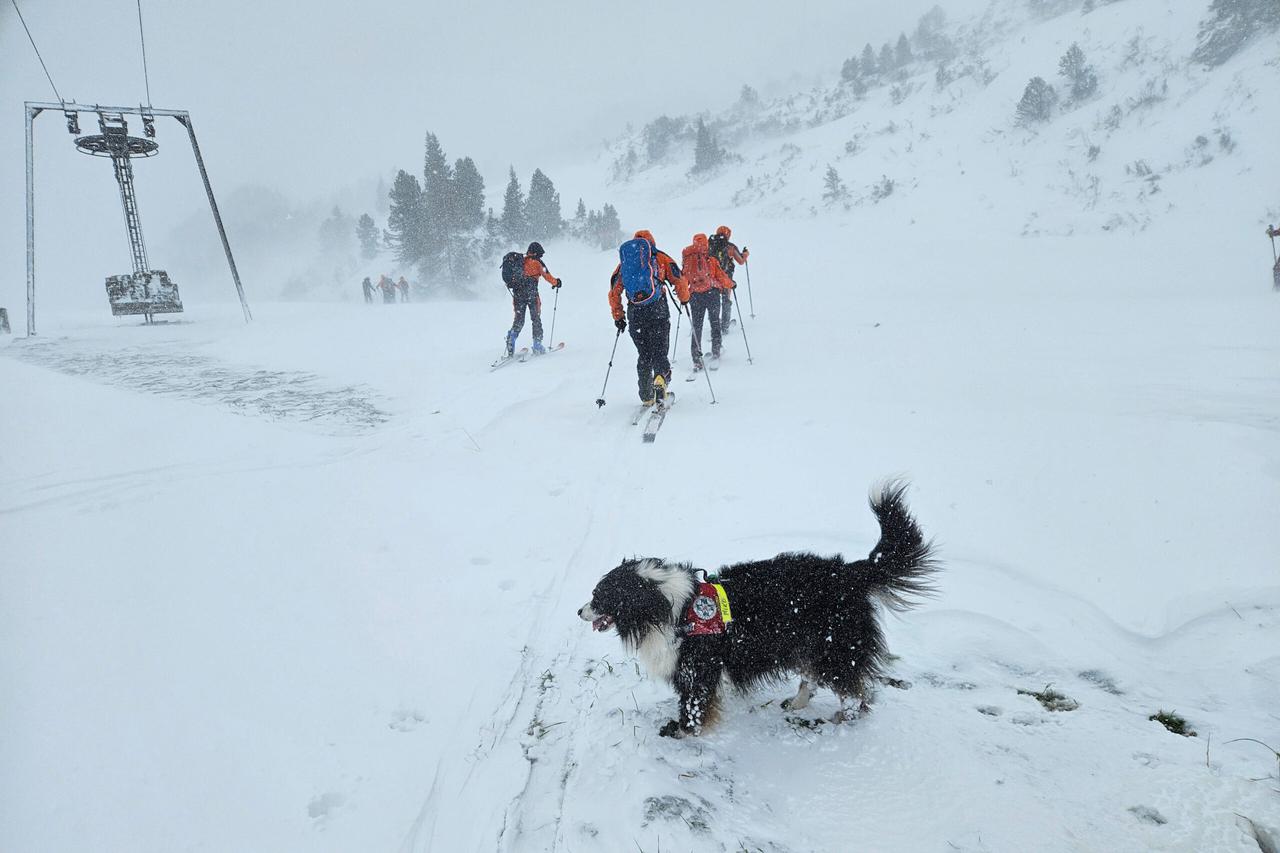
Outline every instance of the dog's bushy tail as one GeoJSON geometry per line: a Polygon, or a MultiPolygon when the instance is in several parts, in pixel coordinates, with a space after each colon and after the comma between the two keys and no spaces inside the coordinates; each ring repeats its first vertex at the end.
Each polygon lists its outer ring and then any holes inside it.
{"type": "Polygon", "coordinates": [[[926,596],[936,592],[930,577],[940,568],[934,554],[933,543],[925,540],[922,532],[907,508],[904,496],[908,485],[900,481],[889,481],[872,491],[870,505],[881,526],[881,538],[869,554],[871,591],[878,595],[886,606],[895,610],[905,610],[914,604],[913,597],[926,596]]]}

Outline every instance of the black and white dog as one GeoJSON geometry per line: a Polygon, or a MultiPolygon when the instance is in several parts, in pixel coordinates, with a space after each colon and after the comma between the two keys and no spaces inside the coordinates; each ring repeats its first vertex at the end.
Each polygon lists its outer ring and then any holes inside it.
{"type": "Polygon", "coordinates": [[[890,482],[873,494],[869,503],[881,526],[881,538],[867,559],[848,563],[840,556],[824,557],[809,553],[783,553],[771,559],[730,565],[711,578],[687,564],[670,564],[655,558],[627,560],[604,576],[578,614],[600,632],[615,626],[625,646],[641,658],[651,676],[668,680],[679,693],[679,721],[669,720],[659,731],[664,737],[697,734],[716,720],[721,678],[743,691],[783,680],[791,672],[801,676],[798,693],[782,707],[797,710],[807,706],[814,684],[833,690],[842,702],[835,721],[846,719],[855,698],[864,710],[872,681],[881,675],[888,656],[875,602],[900,611],[912,605],[911,597],[931,593],[930,576],[938,567],[932,550],[904,503],[905,484],[890,482]]]}

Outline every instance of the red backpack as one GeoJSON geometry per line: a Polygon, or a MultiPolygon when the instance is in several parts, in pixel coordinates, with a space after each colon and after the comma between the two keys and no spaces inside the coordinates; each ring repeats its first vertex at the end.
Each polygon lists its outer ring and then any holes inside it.
{"type": "Polygon", "coordinates": [[[711,259],[707,251],[700,249],[696,244],[684,248],[682,256],[682,275],[688,282],[691,291],[700,293],[705,292],[713,288],[716,282],[711,269],[711,259]]]}

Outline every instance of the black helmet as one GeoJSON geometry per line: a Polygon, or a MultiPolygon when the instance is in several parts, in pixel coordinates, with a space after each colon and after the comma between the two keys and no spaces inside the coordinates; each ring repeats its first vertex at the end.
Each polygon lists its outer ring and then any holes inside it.
{"type": "Polygon", "coordinates": [[[541,258],[544,254],[544,250],[541,244],[535,241],[530,244],[527,250],[526,254],[531,257],[536,258],[541,258]]]}

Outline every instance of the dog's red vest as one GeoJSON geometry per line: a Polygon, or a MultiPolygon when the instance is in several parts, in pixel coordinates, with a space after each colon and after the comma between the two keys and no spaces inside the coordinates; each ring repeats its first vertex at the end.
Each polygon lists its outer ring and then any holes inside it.
{"type": "Polygon", "coordinates": [[[720,584],[708,582],[699,582],[694,596],[686,612],[685,636],[724,635],[728,625],[733,619],[727,595],[720,584]]]}

